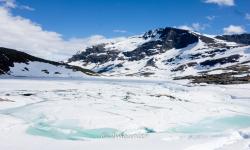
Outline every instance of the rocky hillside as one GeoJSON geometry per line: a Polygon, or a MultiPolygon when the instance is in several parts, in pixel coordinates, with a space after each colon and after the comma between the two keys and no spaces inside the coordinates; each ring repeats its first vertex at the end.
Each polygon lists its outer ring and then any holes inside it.
{"type": "Polygon", "coordinates": [[[36,57],[30,55],[16,50],[4,48],[0,48],[0,75],[6,74],[4,75],[21,76],[43,77],[80,77],[88,75],[97,75],[94,72],[83,68],[66,64],[47,60],[36,57]]]}
{"type": "Polygon", "coordinates": [[[216,36],[217,39],[225,40],[226,41],[239,43],[243,44],[250,45],[250,34],[242,34],[238,35],[230,35],[216,36]]]}
{"type": "Polygon", "coordinates": [[[189,79],[193,82],[198,83],[217,83],[222,84],[245,83],[250,82],[250,76],[249,78],[250,68],[250,34],[218,36],[211,36],[180,29],[170,28],[161,28],[159,29],[149,31],[142,35],[130,37],[124,40],[116,41],[92,46],[75,55],[67,61],[70,64],[80,66],[110,76],[141,76],[165,79],[189,79]]]}

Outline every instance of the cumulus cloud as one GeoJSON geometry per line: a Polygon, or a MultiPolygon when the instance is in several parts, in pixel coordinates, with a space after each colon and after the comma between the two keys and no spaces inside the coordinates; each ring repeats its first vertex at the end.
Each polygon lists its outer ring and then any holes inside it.
{"type": "Polygon", "coordinates": [[[211,3],[216,4],[222,6],[234,6],[235,4],[234,0],[205,0],[205,3],[211,3]]]}
{"type": "Polygon", "coordinates": [[[231,26],[225,27],[223,30],[225,35],[226,34],[230,34],[228,35],[233,34],[241,34],[246,32],[244,28],[241,26],[229,25],[231,26]]]}
{"type": "Polygon", "coordinates": [[[190,25],[182,25],[178,27],[178,28],[186,30],[197,31],[202,31],[206,29],[207,26],[208,28],[208,25],[207,24],[193,23],[193,24],[189,26],[190,25]]]}
{"type": "Polygon", "coordinates": [[[28,19],[19,16],[15,16],[7,9],[3,7],[0,7],[0,47],[4,47],[17,49],[39,57],[51,59],[56,60],[60,60],[65,59],[69,57],[78,51],[82,50],[91,45],[105,42],[109,42],[115,40],[119,40],[123,38],[112,39],[108,39],[102,36],[98,35],[93,36],[86,38],[72,38],[68,40],[64,40],[61,34],[52,31],[48,31],[44,30],[41,26],[35,23],[28,19]]]}

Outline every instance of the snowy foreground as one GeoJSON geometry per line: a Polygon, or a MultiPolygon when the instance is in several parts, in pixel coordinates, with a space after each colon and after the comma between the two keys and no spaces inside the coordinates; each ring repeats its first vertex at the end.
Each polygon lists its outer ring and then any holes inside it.
{"type": "Polygon", "coordinates": [[[115,79],[94,78],[86,79],[32,79],[22,78],[10,79],[0,79],[0,150],[78,150],[82,149],[91,150],[128,150],[126,149],[160,150],[250,150],[250,84],[240,85],[216,86],[212,85],[200,86],[202,85],[189,85],[167,81],[115,79]]]}

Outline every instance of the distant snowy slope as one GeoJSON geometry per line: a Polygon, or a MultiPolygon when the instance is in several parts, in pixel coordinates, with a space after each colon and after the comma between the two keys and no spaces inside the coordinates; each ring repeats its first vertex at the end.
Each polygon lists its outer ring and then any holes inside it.
{"type": "MultiPolygon", "coordinates": [[[[238,80],[250,81],[248,75],[250,72],[249,60],[250,62],[250,48],[249,44],[250,34],[221,36],[211,36],[185,30],[170,28],[167,27],[149,31],[142,35],[130,37],[121,41],[116,41],[92,46],[75,55],[68,60],[69,64],[80,66],[109,76],[143,76],[157,78],[181,79],[180,77],[192,79],[206,75],[210,75],[213,74],[214,70],[219,70],[226,75],[226,79],[230,78],[234,81],[233,77],[238,80]],[[238,77],[235,75],[241,75],[242,77],[238,77]],[[239,68],[245,68],[243,70],[239,68]]],[[[209,81],[203,81],[207,83],[209,81]]]]}
{"type": "Polygon", "coordinates": [[[81,67],[72,66],[64,63],[62,63],[46,60],[36,57],[30,55],[22,52],[11,49],[4,48],[0,48],[0,75],[2,74],[16,76],[40,77],[81,77],[89,75],[96,75],[94,72],[86,69],[82,69],[81,67]]]}

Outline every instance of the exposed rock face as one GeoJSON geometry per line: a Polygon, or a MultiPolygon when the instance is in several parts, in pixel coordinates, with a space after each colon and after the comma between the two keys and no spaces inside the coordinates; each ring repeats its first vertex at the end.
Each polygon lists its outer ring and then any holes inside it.
{"type": "Polygon", "coordinates": [[[152,38],[157,38],[157,36],[160,42],[161,40],[161,44],[163,48],[169,49],[174,48],[178,49],[183,48],[198,41],[199,40],[197,35],[190,33],[189,31],[180,29],[172,28],[166,27],[168,28],[161,28],[154,31],[150,31],[146,32],[143,36],[145,39],[152,38]]]}
{"type": "Polygon", "coordinates": [[[167,28],[163,29],[159,29],[154,32],[152,31],[145,33],[143,37],[146,39],[151,38],[155,38],[159,37],[156,40],[145,43],[136,49],[132,51],[123,53],[127,58],[128,56],[130,61],[137,61],[142,59],[146,57],[146,56],[150,56],[165,52],[170,49],[174,48],[179,49],[184,48],[191,44],[198,42],[199,38],[196,35],[189,33],[189,31],[179,29],[171,28],[167,28]]]}
{"type": "Polygon", "coordinates": [[[188,76],[180,78],[175,78],[175,80],[186,79],[192,80],[192,83],[199,83],[216,84],[220,84],[224,85],[231,84],[245,84],[250,82],[250,76],[234,77],[233,75],[229,74],[216,74],[214,75],[210,75],[194,76],[188,76]]]}
{"type": "Polygon", "coordinates": [[[216,41],[212,38],[201,35],[196,35],[199,36],[200,40],[204,42],[205,43],[210,44],[214,44],[215,42],[216,41]]]}
{"type": "Polygon", "coordinates": [[[163,49],[161,44],[163,43],[160,41],[151,41],[149,42],[148,42],[142,45],[136,49],[132,51],[127,52],[123,52],[123,54],[127,57],[128,57],[129,62],[130,61],[137,61],[142,59],[148,56],[152,56],[157,54],[165,52],[168,49],[163,49]]]}
{"type": "Polygon", "coordinates": [[[163,43],[163,47],[167,48],[168,49],[174,48],[178,49],[186,47],[190,44],[192,44],[198,42],[198,36],[195,35],[190,33],[189,31],[185,30],[170,28],[164,28],[166,29],[159,30],[158,33],[161,36],[158,38],[162,39],[163,43]]]}
{"type": "MultiPolygon", "coordinates": [[[[0,74],[6,74],[10,71],[10,67],[14,67],[14,63],[23,63],[28,64],[31,62],[39,62],[49,64],[56,66],[63,66],[66,68],[71,69],[75,71],[80,71],[86,74],[92,75],[96,74],[93,71],[81,68],[82,67],[73,66],[63,63],[56,62],[47,60],[41,58],[35,57],[26,53],[11,49],[1,47],[0,50],[0,74]]],[[[45,68],[44,70],[40,70],[48,74],[48,72],[45,68]]],[[[25,71],[29,71],[29,69],[25,67],[24,70],[25,71]]]]}
{"type": "Polygon", "coordinates": [[[229,35],[217,36],[216,38],[223,40],[225,40],[231,42],[235,42],[237,43],[250,45],[250,34],[241,34],[239,35],[229,35]]]}
{"type": "Polygon", "coordinates": [[[195,66],[199,63],[195,62],[189,62],[189,63],[181,65],[171,71],[175,72],[180,71],[184,71],[185,69],[189,67],[195,66]]]}
{"type": "Polygon", "coordinates": [[[101,64],[106,62],[108,61],[112,61],[116,59],[119,53],[118,51],[106,51],[105,46],[105,44],[101,44],[85,49],[87,50],[75,55],[71,58],[70,57],[69,62],[81,60],[86,63],[97,63],[101,64]]]}
{"type": "Polygon", "coordinates": [[[192,60],[197,59],[209,57],[211,57],[211,58],[219,54],[223,54],[228,50],[226,49],[217,49],[210,51],[201,53],[193,54],[192,54],[189,56],[192,60]]]}
{"type": "Polygon", "coordinates": [[[236,55],[232,55],[228,57],[218,58],[220,59],[207,60],[203,62],[200,63],[201,66],[215,66],[217,64],[222,64],[222,65],[224,64],[238,62],[238,60],[241,56],[237,54],[236,55]]]}
{"type": "Polygon", "coordinates": [[[176,80],[187,79],[191,80],[192,83],[198,83],[217,84],[241,84],[250,83],[250,66],[246,64],[250,63],[250,61],[246,61],[244,62],[223,68],[219,68],[211,70],[203,71],[205,72],[200,72],[201,75],[199,76],[189,75],[191,76],[178,77],[173,78],[176,80]],[[223,71],[222,73],[216,74],[212,74],[210,73],[214,71],[223,71]]]}
{"type": "Polygon", "coordinates": [[[149,60],[148,60],[145,66],[145,67],[149,67],[149,66],[157,68],[156,64],[156,60],[153,58],[149,60]]]}
{"type": "Polygon", "coordinates": [[[111,69],[119,68],[123,67],[123,64],[122,63],[115,65],[113,64],[106,66],[98,70],[97,73],[103,73],[109,71],[113,70],[111,69]]]}

